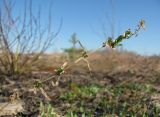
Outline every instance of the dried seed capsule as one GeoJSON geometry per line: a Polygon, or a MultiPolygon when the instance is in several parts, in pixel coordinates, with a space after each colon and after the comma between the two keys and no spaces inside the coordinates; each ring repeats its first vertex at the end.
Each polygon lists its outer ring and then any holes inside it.
{"type": "Polygon", "coordinates": [[[139,24],[140,24],[140,28],[141,26],[144,30],[145,28],[145,20],[141,20],[139,24]]]}

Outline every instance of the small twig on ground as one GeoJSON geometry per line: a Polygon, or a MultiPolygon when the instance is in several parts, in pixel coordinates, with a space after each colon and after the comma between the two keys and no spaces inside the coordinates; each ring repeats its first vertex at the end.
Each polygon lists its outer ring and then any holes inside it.
{"type": "Polygon", "coordinates": [[[49,101],[51,101],[51,99],[47,94],[42,87],[40,88],[39,88],[44,97],[49,101]]]}

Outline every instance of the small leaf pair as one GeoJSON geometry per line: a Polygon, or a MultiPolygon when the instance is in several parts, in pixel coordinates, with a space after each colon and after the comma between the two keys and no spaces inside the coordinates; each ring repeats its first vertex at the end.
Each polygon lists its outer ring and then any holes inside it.
{"type": "Polygon", "coordinates": [[[34,83],[34,87],[37,88],[41,88],[43,85],[41,81],[35,81],[34,83]]]}

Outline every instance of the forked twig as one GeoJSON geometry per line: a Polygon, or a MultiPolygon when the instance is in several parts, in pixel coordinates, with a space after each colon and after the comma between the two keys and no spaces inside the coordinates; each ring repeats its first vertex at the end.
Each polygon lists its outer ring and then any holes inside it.
{"type": "Polygon", "coordinates": [[[51,101],[51,99],[47,94],[41,86],[40,90],[44,97],[49,101],[51,101]]]}
{"type": "Polygon", "coordinates": [[[83,58],[83,59],[87,64],[90,74],[91,77],[92,75],[92,71],[88,60],[83,58]]]}

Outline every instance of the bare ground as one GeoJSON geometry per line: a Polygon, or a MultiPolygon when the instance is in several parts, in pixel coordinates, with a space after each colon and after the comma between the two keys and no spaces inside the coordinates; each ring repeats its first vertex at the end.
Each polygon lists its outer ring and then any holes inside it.
{"type": "MultiPolygon", "coordinates": [[[[105,87],[109,86],[113,87],[119,85],[123,85],[131,83],[135,83],[148,84],[157,89],[156,94],[152,95],[147,94],[147,96],[153,97],[152,102],[156,103],[159,107],[160,91],[160,57],[157,56],[147,57],[136,55],[132,53],[115,53],[108,55],[103,56],[104,52],[100,54],[95,54],[89,59],[92,70],[92,76],[90,76],[88,69],[85,63],[79,64],[73,67],[66,71],[67,73],[64,74],[60,80],[59,85],[54,87],[51,85],[50,81],[46,83],[44,89],[48,95],[51,99],[50,103],[53,105],[56,110],[56,112],[62,115],[66,115],[66,110],[74,106],[66,102],[66,103],[60,99],[60,96],[65,93],[73,90],[70,84],[82,85],[80,86],[93,85],[97,85],[105,87]]],[[[41,70],[37,72],[31,74],[11,75],[0,75],[0,103],[10,103],[18,100],[23,101],[23,112],[19,114],[19,116],[32,117],[37,117],[39,112],[39,106],[40,102],[44,102],[44,103],[48,102],[44,96],[38,91],[36,95],[34,92],[34,85],[35,81],[39,80],[43,80],[51,76],[55,75],[54,71],[55,65],[52,72],[52,65],[45,69],[41,70]],[[51,70],[48,70],[49,67],[51,70]]],[[[95,108],[95,104],[98,99],[87,99],[88,103],[87,107],[91,109],[95,108]]],[[[95,98],[101,97],[106,95],[99,93],[95,98]]],[[[95,112],[100,113],[104,110],[97,109],[95,112]]],[[[80,100],[78,100],[73,103],[78,105],[80,100]]],[[[129,98],[127,97],[122,97],[122,99],[129,98]]],[[[0,114],[4,110],[0,108],[1,110],[0,114]]],[[[15,115],[7,115],[11,117],[15,115]]],[[[59,65],[62,63],[60,61],[59,65]]],[[[58,77],[54,77],[56,78],[52,80],[54,80],[58,77]]],[[[6,115],[3,117],[7,117],[6,115]]],[[[98,117],[98,113],[97,116],[98,117]]]]}

